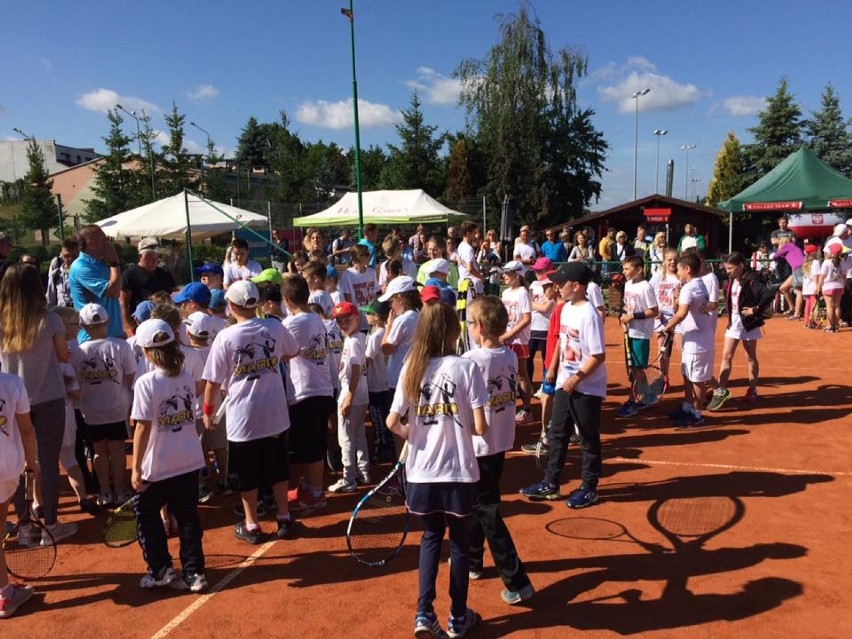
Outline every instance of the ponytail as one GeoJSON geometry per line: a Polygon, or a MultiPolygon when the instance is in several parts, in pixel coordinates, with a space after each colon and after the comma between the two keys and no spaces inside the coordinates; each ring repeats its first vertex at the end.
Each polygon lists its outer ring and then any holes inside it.
{"type": "Polygon", "coordinates": [[[144,350],[156,367],[162,370],[170,377],[175,377],[180,374],[183,367],[185,357],[177,341],[174,340],[161,346],[145,348],[144,350]]]}

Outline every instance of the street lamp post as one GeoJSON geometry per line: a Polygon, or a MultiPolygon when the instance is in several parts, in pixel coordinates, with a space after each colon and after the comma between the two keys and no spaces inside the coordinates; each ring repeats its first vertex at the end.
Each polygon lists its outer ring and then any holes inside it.
{"type": "Polygon", "coordinates": [[[660,143],[661,137],[666,135],[669,131],[665,129],[656,129],[652,132],[656,137],[657,141],[656,150],[656,173],[655,190],[655,194],[659,194],[659,165],[660,143]]]}
{"type": "Polygon", "coordinates": [[[360,139],[356,69],[355,42],[353,0],[349,0],[349,8],[341,8],[341,13],[349,20],[350,26],[351,55],[352,71],[353,99],[354,128],[355,140],[355,171],[358,214],[358,231],[359,239],[363,239],[363,212],[361,178],[360,151],[360,139]]]}
{"type": "Polygon", "coordinates": [[[693,187],[692,199],[695,201],[697,200],[697,185],[701,182],[701,178],[692,178],[691,180],[693,187]]]}
{"type": "MultiPolygon", "coordinates": [[[[208,156],[211,155],[212,144],[210,134],[206,130],[195,123],[190,121],[190,125],[199,130],[205,134],[207,139],[207,146],[208,156]]],[[[204,192],[204,159],[202,156],[201,165],[201,191],[204,192]]]]}
{"type": "MultiPolygon", "coordinates": [[[[156,201],[155,186],[155,178],[154,171],[153,156],[149,140],[146,135],[146,146],[148,151],[151,183],[151,190],[152,202],[156,201]]],[[[129,111],[119,104],[116,104],[115,107],[131,117],[136,121],[137,129],[137,138],[138,148],[140,159],[142,155],[141,146],[141,135],[140,120],[138,116],[136,115],[135,110],[129,111]]]]}
{"type": "Polygon", "coordinates": [[[696,144],[690,144],[686,145],[683,145],[679,148],[686,151],[685,174],[685,188],[684,199],[688,201],[689,195],[688,189],[689,185],[689,151],[696,148],[696,144]]]}
{"type": "Polygon", "coordinates": [[[639,112],[639,98],[649,93],[651,89],[648,88],[632,93],[631,98],[635,100],[635,128],[634,151],[633,192],[633,200],[635,201],[637,197],[637,183],[638,161],[638,134],[639,112]]]}

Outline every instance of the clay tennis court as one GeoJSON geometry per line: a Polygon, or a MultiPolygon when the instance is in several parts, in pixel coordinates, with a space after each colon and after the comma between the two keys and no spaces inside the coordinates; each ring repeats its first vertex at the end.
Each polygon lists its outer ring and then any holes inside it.
{"type": "MultiPolygon", "coordinates": [[[[679,374],[663,403],[622,421],[613,417],[626,395],[621,333],[612,317],[607,320],[610,393],[604,408],[604,469],[598,506],[571,512],[562,502],[530,503],[516,494],[519,487],[540,478],[533,458],[514,452],[506,462],[504,514],[538,593],[528,604],[510,608],[499,599],[502,585],[487,557],[484,579],[471,583],[469,603],[483,618],[467,636],[475,638],[595,636],[694,637],[847,637],[852,626],[852,610],[848,604],[852,559],[847,551],[852,523],[846,504],[852,483],[849,422],[852,399],[847,358],[852,330],[829,336],[778,317],[769,321],[759,348],[763,380],[758,404],[743,404],[745,359],[740,351],[735,358],[731,387],[735,397],[700,430],[676,431],[665,414],[679,403],[679,374]]],[[[306,517],[303,537],[251,547],[232,537],[234,495],[200,506],[211,591],[205,595],[140,591],[138,582],[145,569],[138,546],[109,550],[99,540],[105,516],[96,519],[76,514],[68,492],[60,516],[80,523],[81,533],[60,546],[56,568],[48,578],[36,583],[37,595],[12,618],[1,623],[3,637],[384,637],[411,637],[417,590],[418,533],[411,534],[400,556],[383,569],[359,566],[348,554],[343,532],[356,495],[333,496],[320,516],[306,517]]],[[[442,567],[436,608],[444,626],[448,605],[446,568],[442,567]]],[[[577,457],[570,457],[562,493],[577,486],[577,457]]],[[[538,426],[519,428],[516,445],[534,439],[538,426]]],[[[263,523],[268,532],[275,526],[269,518],[263,523]]]]}

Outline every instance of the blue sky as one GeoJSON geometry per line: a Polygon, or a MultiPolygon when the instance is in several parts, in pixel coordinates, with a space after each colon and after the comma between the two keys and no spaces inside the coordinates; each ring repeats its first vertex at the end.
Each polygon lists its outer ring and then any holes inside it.
{"type": "MultiPolygon", "coordinates": [[[[282,108],[304,140],[334,142],[346,148],[353,145],[349,24],[339,11],[349,0],[246,0],[239,2],[180,0],[54,2],[33,0],[5,3],[0,31],[0,139],[21,139],[12,128],[69,145],[102,148],[108,128],[105,111],[116,103],[151,114],[156,129],[165,129],[162,116],[176,102],[181,113],[207,130],[223,152],[232,153],[239,133],[249,116],[273,122],[282,108]]],[[[764,98],[774,93],[783,75],[806,116],[818,108],[825,84],[834,84],[846,116],[852,115],[852,75],[848,70],[852,3],[818,0],[718,0],[714,2],[536,0],[532,5],[554,50],[571,44],[588,54],[590,73],[579,84],[580,102],[595,109],[595,124],[610,144],[601,202],[590,205],[596,211],[632,198],[635,113],[632,92],[650,87],[651,92],[640,99],[638,197],[652,193],[655,188],[657,128],[670,131],[660,139],[660,190],[664,190],[665,160],[675,159],[674,195],[705,191],[719,147],[730,129],[746,142],[764,98]],[[682,145],[695,144],[686,166],[682,145]]],[[[516,12],[518,0],[355,0],[357,65],[362,147],[398,142],[394,127],[414,88],[420,91],[426,122],[451,131],[464,129],[466,116],[456,102],[458,87],[451,74],[463,58],[482,58],[499,37],[496,14],[516,12]]],[[[202,132],[187,126],[188,149],[195,153],[207,142],[202,132]]],[[[127,132],[136,125],[127,117],[127,132]]]]}

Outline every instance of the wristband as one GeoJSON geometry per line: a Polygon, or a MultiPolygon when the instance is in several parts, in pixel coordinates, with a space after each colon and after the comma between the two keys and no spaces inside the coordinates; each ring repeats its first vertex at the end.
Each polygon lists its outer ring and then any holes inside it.
{"type": "Polygon", "coordinates": [[[202,406],[202,412],[204,416],[210,417],[215,415],[216,410],[214,404],[210,404],[204,403],[202,406]]]}
{"type": "Polygon", "coordinates": [[[633,319],[636,320],[640,320],[645,319],[645,315],[644,311],[634,311],[633,315],[633,319]]]}

